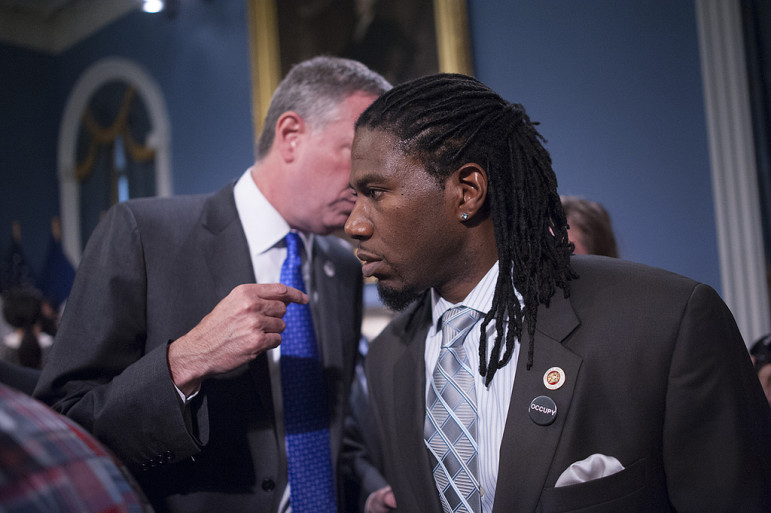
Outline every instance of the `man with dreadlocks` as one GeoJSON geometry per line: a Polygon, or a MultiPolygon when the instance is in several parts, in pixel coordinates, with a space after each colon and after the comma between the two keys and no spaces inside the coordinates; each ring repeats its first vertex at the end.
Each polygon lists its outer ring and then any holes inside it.
{"type": "Polygon", "coordinates": [[[406,309],[373,343],[366,362],[370,395],[383,446],[386,477],[393,490],[378,491],[381,501],[370,508],[380,512],[389,503],[406,512],[652,511],[768,511],[771,506],[771,472],[768,451],[771,417],[732,315],[712,288],[671,273],[620,260],[586,255],[573,256],[549,155],[522,105],[508,103],[479,81],[462,75],[438,74],[408,82],[379,97],[358,119],[352,151],[351,185],[358,197],[345,229],[357,242],[364,275],[377,277],[380,295],[391,308],[406,309]]]}

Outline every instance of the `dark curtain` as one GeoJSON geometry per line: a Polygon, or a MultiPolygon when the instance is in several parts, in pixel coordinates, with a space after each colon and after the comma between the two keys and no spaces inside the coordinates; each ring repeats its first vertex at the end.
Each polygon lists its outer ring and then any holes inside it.
{"type": "MultiPolygon", "coordinates": [[[[156,194],[155,179],[155,160],[139,161],[132,158],[123,133],[119,144],[114,140],[106,144],[99,144],[93,164],[85,175],[79,179],[80,199],[80,215],[81,243],[83,247],[99,220],[109,207],[118,201],[117,183],[120,174],[128,179],[129,198],[153,196],[156,194]],[[116,158],[116,148],[124,154],[116,158]]],[[[121,82],[109,82],[95,92],[88,103],[88,113],[103,131],[114,125],[119,118],[119,113],[126,100],[129,88],[128,84],[121,82]]],[[[148,134],[152,128],[148,112],[140,96],[136,94],[131,96],[130,106],[125,121],[125,128],[136,145],[144,145],[148,134]]],[[[80,164],[85,162],[94,142],[94,138],[87,128],[86,124],[82,122],[77,145],[76,162],[80,164]]]]}
{"type": "Polygon", "coordinates": [[[771,3],[767,0],[743,0],[741,3],[752,119],[757,166],[766,262],[767,282],[771,290],[771,216],[771,3]]]}

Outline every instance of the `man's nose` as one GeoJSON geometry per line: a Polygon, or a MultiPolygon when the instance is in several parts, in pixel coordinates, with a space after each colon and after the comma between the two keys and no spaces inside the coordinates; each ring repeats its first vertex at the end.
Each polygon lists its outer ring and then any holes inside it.
{"type": "Polygon", "coordinates": [[[354,207],[345,224],[344,229],[348,236],[355,239],[362,239],[370,237],[372,232],[371,223],[366,220],[362,213],[362,209],[358,200],[355,202],[354,207]]]}

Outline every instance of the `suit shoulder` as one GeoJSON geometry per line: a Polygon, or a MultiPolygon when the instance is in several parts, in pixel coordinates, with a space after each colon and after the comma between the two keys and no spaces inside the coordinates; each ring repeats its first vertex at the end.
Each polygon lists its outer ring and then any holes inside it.
{"type": "Polygon", "coordinates": [[[689,307],[726,310],[725,304],[716,291],[710,286],[672,272],[638,263],[618,259],[580,255],[573,258],[572,265],[579,277],[570,282],[570,301],[579,317],[584,319],[613,314],[617,320],[623,318],[645,318],[647,314],[655,312],[658,322],[663,322],[665,318],[677,323],[689,307]]]}
{"type": "Polygon", "coordinates": [[[115,205],[109,210],[125,210],[130,211],[132,215],[140,221],[162,222],[170,218],[174,218],[181,215],[186,216],[190,216],[191,212],[198,212],[208,196],[209,195],[181,195],[179,196],[139,198],[133,199],[115,205]]]}
{"type": "Polygon", "coordinates": [[[138,198],[128,200],[112,206],[100,221],[89,239],[89,244],[97,245],[112,244],[118,241],[127,242],[133,240],[144,245],[163,247],[182,241],[197,225],[212,225],[212,218],[223,217],[231,220],[237,216],[232,198],[232,186],[212,194],[138,198]],[[229,195],[232,209],[226,202],[229,195]]]}
{"type": "Polygon", "coordinates": [[[649,293],[670,294],[674,293],[689,294],[699,285],[709,287],[690,278],[662,269],[638,263],[620,259],[588,255],[574,255],[570,261],[579,278],[570,283],[571,291],[579,292],[587,288],[604,290],[608,289],[617,292],[628,289],[633,289],[642,294],[649,293]]]}
{"type": "Polygon", "coordinates": [[[158,197],[135,198],[115,205],[110,209],[105,217],[111,217],[118,218],[127,216],[139,227],[147,226],[154,232],[162,232],[166,228],[177,230],[200,221],[216,230],[218,226],[228,224],[237,215],[233,193],[233,184],[229,184],[218,191],[205,194],[158,197]]]}

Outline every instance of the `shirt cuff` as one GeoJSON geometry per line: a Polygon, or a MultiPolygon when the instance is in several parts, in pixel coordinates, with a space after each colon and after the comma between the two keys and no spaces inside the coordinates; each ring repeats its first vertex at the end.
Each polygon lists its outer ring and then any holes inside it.
{"type": "Polygon", "coordinates": [[[200,387],[196,390],[189,396],[186,397],[184,393],[174,384],[174,387],[177,392],[177,393],[181,400],[183,405],[187,405],[190,401],[198,395],[200,391],[200,387]]]}

